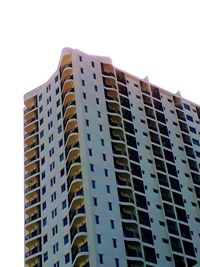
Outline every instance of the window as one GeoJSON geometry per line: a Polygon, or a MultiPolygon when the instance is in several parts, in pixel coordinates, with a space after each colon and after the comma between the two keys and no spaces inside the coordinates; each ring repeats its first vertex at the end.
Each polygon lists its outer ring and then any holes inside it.
{"type": "Polygon", "coordinates": [[[53,245],[53,253],[54,255],[57,251],[58,253],[58,243],[57,243],[53,245]]]}
{"type": "Polygon", "coordinates": [[[42,204],[42,210],[45,210],[46,208],[46,202],[45,200],[42,204]]]}
{"type": "Polygon", "coordinates": [[[40,121],[40,127],[43,123],[43,118],[41,118],[40,121]]]}
{"type": "Polygon", "coordinates": [[[85,120],[86,126],[90,127],[89,126],[89,120],[87,119],[85,120]]]}
{"type": "Polygon", "coordinates": [[[94,206],[97,206],[97,198],[95,197],[93,197],[93,200],[94,206]]]}
{"type": "Polygon", "coordinates": [[[87,114],[88,111],[88,107],[86,106],[84,106],[84,110],[87,114]]]}
{"type": "Polygon", "coordinates": [[[59,142],[59,146],[60,148],[63,144],[63,140],[62,138],[59,142]]]}
{"type": "Polygon", "coordinates": [[[110,193],[110,186],[108,185],[106,185],[106,190],[109,195],[110,193]]]}
{"type": "Polygon", "coordinates": [[[42,105],[39,109],[39,113],[41,113],[43,111],[43,107],[42,105]]]}
{"type": "Polygon", "coordinates": [[[90,141],[91,141],[91,135],[89,134],[87,134],[87,140],[90,141]]]}
{"type": "Polygon", "coordinates": [[[50,184],[52,187],[55,183],[55,177],[53,177],[52,179],[51,177],[50,184]]]}
{"type": "Polygon", "coordinates": [[[80,71],[83,75],[84,72],[82,67],[81,66],[80,71]]]}
{"type": "Polygon", "coordinates": [[[59,94],[59,88],[57,88],[56,91],[56,95],[59,94]]]}
{"type": "Polygon", "coordinates": [[[186,115],[187,120],[191,121],[192,123],[193,121],[193,120],[192,116],[188,115],[186,115]]]}
{"type": "Polygon", "coordinates": [[[64,158],[64,154],[63,153],[59,156],[60,162],[63,161],[64,158]]]}
{"type": "Polygon", "coordinates": [[[53,140],[53,135],[52,133],[49,137],[49,142],[50,144],[53,140]]]}
{"type": "Polygon", "coordinates": [[[39,97],[39,101],[43,100],[42,99],[42,94],[40,94],[39,97]]]}
{"type": "Polygon", "coordinates": [[[50,130],[53,126],[53,122],[52,120],[49,124],[48,122],[48,130],[50,130]]]}
{"type": "Polygon", "coordinates": [[[53,236],[57,234],[58,232],[58,228],[56,224],[52,229],[52,234],[53,236]]]}
{"type": "Polygon", "coordinates": [[[57,119],[58,121],[61,117],[61,113],[60,111],[57,115],[57,119]]]}
{"type": "Polygon", "coordinates": [[[60,175],[61,177],[64,176],[65,173],[64,168],[60,170],[60,175]]]}
{"type": "Polygon", "coordinates": [[[83,98],[86,99],[86,94],[87,93],[83,92],[83,98]]]}
{"type": "Polygon", "coordinates": [[[65,209],[67,205],[67,203],[65,199],[63,202],[62,200],[62,209],[65,209]]]}
{"type": "Polygon", "coordinates": [[[45,162],[45,160],[44,156],[41,160],[41,164],[42,166],[45,162]]]}
{"type": "Polygon", "coordinates": [[[93,78],[96,79],[96,75],[97,74],[93,73],[93,78]]]}
{"type": "Polygon", "coordinates": [[[97,241],[100,245],[101,243],[101,235],[99,234],[97,234],[97,241]]]}
{"type": "Polygon", "coordinates": [[[63,227],[67,225],[68,222],[67,217],[67,215],[64,219],[63,217],[63,227]]]}
{"type": "Polygon", "coordinates": [[[82,56],[79,56],[79,59],[81,63],[82,61],[82,56]]]}
{"type": "Polygon", "coordinates": [[[108,169],[104,169],[104,173],[107,178],[108,176],[108,169]]]}
{"type": "Polygon", "coordinates": [[[193,138],[192,140],[194,145],[200,146],[199,145],[199,141],[198,140],[193,138]]]}
{"type": "Polygon", "coordinates": [[[94,88],[97,93],[98,89],[97,85],[94,86],[94,87],[94,88]]]}
{"type": "Polygon", "coordinates": [[[104,146],[105,142],[104,143],[104,139],[100,139],[101,141],[101,145],[104,146]]]}
{"type": "Polygon", "coordinates": [[[62,126],[61,124],[58,128],[58,135],[62,130],[62,126]]]}
{"type": "Polygon", "coordinates": [[[195,128],[190,126],[189,128],[191,132],[196,134],[196,129],[195,128]]]}
{"type": "Polygon", "coordinates": [[[117,241],[114,237],[112,240],[113,240],[113,247],[116,248],[117,248],[117,241]]]}
{"type": "Polygon", "coordinates": [[[114,229],[115,228],[114,224],[114,220],[110,220],[111,228],[114,229]]]}
{"type": "Polygon", "coordinates": [[[183,104],[184,108],[190,111],[190,106],[188,104],[184,103],[183,104]]]}
{"type": "Polygon", "coordinates": [[[59,107],[60,105],[60,100],[59,98],[57,102],[56,100],[56,107],[59,107]]]}
{"type": "Polygon", "coordinates": [[[95,65],[94,61],[91,62],[91,63],[91,64],[94,69],[95,65]]]}
{"type": "Polygon", "coordinates": [[[93,172],[94,172],[94,165],[92,164],[90,164],[90,171],[93,172]]]}
{"type": "Polygon", "coordinates": [[[51,115],[52,115],[52,108],[50,108],[47,113],[48,117],[51,115]]]}
{"type": "Polygon", "coordinates": [[[96,224],[99,224],[99,216],[97,215],[95,215],[95,220],[96,224]]]}
{"type": "Polygon", "coordinates": [[[43,186],[42,189],[42,195],[46,193],[46,186],[43,186]]]}
{"type": "Polygon", "coordinates": [[[68,243],[69,241],[69,239],[68,234],[64,236],[64,245],[68,243]]]}
{"type": "Polygon", "coordinates": [[[106,161],[106,154],[103,153],[102,155],[103,159],[103,161],[106,161]]]}
{"type": "Polygon", "coordinates": [[[95,189],[96,187],[96,183],[93,179],[91,182],[92,182],[92,188],[95,189]]]}
{"type": "Polygon", "coordinates": [[[108,206],[109,210],[112,210],[112,203],[110,202],[108,202],[108,206]]]}
{"type": "Polygon", "coordinates": [[[55,162],[52,162],[49,167],[50,171],[51,172],[55,167],[55,162]]]}
{"type": "Polygon", "coordinates": [[[85,86],[85,81],[83,80],[81,80],[82,86],[85,86]]]}
{"type": "Polygon", "coordinates": [[[65,263],[68,263],[70,260],[70,256],[68,252],[65,256],[65,263]]]}
{"type": "Polygon", "coordinates": [[[101,118],[101,112],[99,111],[97,111],[98,118],[101,118]]]}
{"type": "Polygon", "coordinates": [[[46,216],[43,220],[43,227],[47,225],[47,218],[46,216]]]}
{"type": "Polygon", "coordinates": [[[61,185],[61,193],[62,193],[66,190],[66,186],[65,183],[61,185]]]}
{"type": "Polygon", "coordinates": [[[42,181],[45,177],[45,172],[44,170],[41,174],[42,181]]]}
{"type": "Polygon", "coordinates": [[[115,263],[116,267],[120,267],[119,263],[119,259],[117,258],[115,258],[115,263]]]}
{"type": "Polygon", "coordinates": [[[103,131],[103,128],[101,124],[99,126],[99,130],[102,131],[103,131]]]}
{"type": "Polygon", "coordinates": [[[56,198],[56,192],[54,192],[51,196],[51,202],[53,202],[56,198]]]}
{"type": "Polygon", "coordinates": [[[48,252],[45,252],[43,256],[43,258],[44,262],[48,260],[48,252]]]}
{"type": "Polygon", "coordinates": [[[47,241],[48,239],[47,233],[44,237],[43,235],[43,243],[44,245],[47,241]]]}
{"type": "Polygon", "coordinates": [[[99,263],[102,264],[103,264],[103,254],[99,254],[99,263]]]}
{"type": "Polygon", "coordinates": [[[58,260],[55,264],[54,262],[54,267],[59,267],[59,262],[58,260]]]}
{"type": "Polygon", "coordinates": [[[92,156],[92,149],[90,147],[88,150],[89,156],[92,156]]]}
{"type": "Polygon", "coordinates": [[[52,219],[54,219],[57,215],[57,210],[56,207],[53,211],[52,209],[52,219]]]}

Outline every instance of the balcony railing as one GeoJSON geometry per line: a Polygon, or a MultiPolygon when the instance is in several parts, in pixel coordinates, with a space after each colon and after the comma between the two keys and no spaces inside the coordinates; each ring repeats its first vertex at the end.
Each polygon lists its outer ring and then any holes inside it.
{"type": "Polygon", "coordinates": [[[25,240],[27,240],[36,236],[40,234],[41,233],[41,229],[35,229],[32,233],[28,234],[25,236],[25,240]]]}
{"type": "Polygon", "coordinates": [[[37,253],[41,251],[41,246],[37,245],[39,246],[37,246],[31,250],[25,253],[25,258],[26,258],[37,253]]]}
{"type": "Polygon", "coordinates": [[[33,185],[28,187],[25,189],[25,193],[26,193],[39,187],[41,185],[38,183],[37,183],[33,184],[33,185]]]}
{"type": "Polygon", "coordinates": [[[71,161],[66,163],[66,168],[67,172],[68,172],[70,168],[72,165],[72,164],[76,163],[80,163],[81,162],[80,157],[79,155],[77,158],[71,161]]]}
{"type": "Polygon", "coordinates": [[[38,118],[37,114],[36,116],[27,121],[24,122],[24,126],[26,126],[31,123],[38,119],[38,118]]]}
{"type": "Polygon", "coordinates": [[[25,208],[27,208],[39,202],[41,200],[39,199],[41,198],[37,197],[31,201],[29,201],[29,202],[25,204],[25,208]]]}
{"type": "Polygon", "coordinates": [[[25,152],[30,149],[38,145],[40,143],[37,141],[35,142],[31,145],[25,147],[24,150],[25,152]]]}
{"type": "Polygon", "coordinates": [[[41,216],[39,212],[37,213],[36,213],[30,217],[25,220],[25,224],[26,224],[35,220],[39,218],[41,217],[39,216],[41,216]]]}
{"type": "Polygon", "coordinates": [[[70,188],[71,183],[76,180],[78,179],[82,179],[82,175],[80,172],[78,175],[68,178],[67,185],[68,183],[68,188],[70,188]]]}
{"type": "Polygon", "coordinates": [[[34,170],[30,172],[25,175],[25,179],[26,179],[31,176],[39,172],[39,168],[38,168],[34,169],[34,170]]]}
{"type": "Polygon", "coordinates": [[[74,197],[79,196],[83,196],[84,195],[83,190],[83,188],[80,189],[80,190],[76,192],[71,195],[70,194],[68,198],[69,202],[69,206],[70,205],[74,197]]]}
{"type": "Polygon", "coordinates": [[[73,262],[76,257],[78,253],[83,252],[88,252],[88,248],[87,241],[85,244],[80,247],[73,249],[72,250],[72,260],[73,262]]]}
{"type": "Polygon", "coordinates": [[[83,206],[80,208],[75,210],[71,210],[69,213],[70,223],[71,223],[74,217],[78,214],[85,214],[85,207],[83,206]]]}
{"type": "Polygon", "coordinates": [[[71,233],[71,241],[72,241],[77,233],[86,233],[87,232],[87,228],[85,223],[84,225],[83,225],[80,227],[72,230],[71,233]]]}
{"type": "Polygon", "coordinates": [[[24,113],[25,114],[36,108],[38,106],[35,104],[33,105],[29,108],[25,108],[24,113]]]}
{"type": "Polygon", "coordinates": [[[25,165],[37,159],[38,159],[39,155],[36,155],[32,157],[33,158],[28,159],[25,161],[25,165]]]}

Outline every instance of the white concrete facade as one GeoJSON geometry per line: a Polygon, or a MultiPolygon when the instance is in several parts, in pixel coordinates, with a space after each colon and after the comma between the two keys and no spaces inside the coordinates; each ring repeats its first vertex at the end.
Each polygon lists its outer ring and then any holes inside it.
{"type": "Polygon", "coordinates": [[[25,266],[32,267],[90,267],[113,266],[113,267],[194,266],[200,258],[200,175],[199,171],[200,157],[200,106],[183,99],[179,93],[175,95],[149,83],[148,79],[141,79],[118,69],[113,66],[111,59],[106,57],[90,56],[80,51],[67,48],[63,50],[57,70],[48,82],[26,94],[24,98],[25,107],[24,111],[25,187],[25,266]]]}

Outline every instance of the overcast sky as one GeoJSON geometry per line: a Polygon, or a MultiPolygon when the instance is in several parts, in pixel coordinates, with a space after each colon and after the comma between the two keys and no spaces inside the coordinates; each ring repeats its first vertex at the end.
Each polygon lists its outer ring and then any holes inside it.
{"type": "Polygon", "coordinates": [[[174,93],[180,90],[183,97],[200,104],[199,84],[200,54],[200,2],[196,0],[137,0],[100,0],[72,0],[48,0],[25,0],[1,0],[0,5],[0,62],[1,84],[0,89],[1,95],[0,102],[1,126],[0,136],[1,158],[1,192],[0,196],[1,212],[0,220],[1,238],[1,266],[23,266],[23,94],[44,83],[56,70],[62,48],[67,47],[76,48],[90,54],[108,56],[112,58],[114,65],[142,78],[148,76],[151,82],[174,93]]]}

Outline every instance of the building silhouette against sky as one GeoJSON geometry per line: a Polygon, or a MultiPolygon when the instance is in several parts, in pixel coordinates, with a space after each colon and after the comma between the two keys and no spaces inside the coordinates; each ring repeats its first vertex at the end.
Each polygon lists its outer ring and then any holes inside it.
{"type": "Polygon", "coordinates": [[[179,93],[173,94],[150,83],[147,78],[141,79],[114,67],[108,57],[90,56],[80,51],[66,48],[62,53],[57,71],[46,83],[26,94],[24,98],[25,107],[24,111],[25,211],[25,266],[32,267],[102,267],[150,267],[195,266],[200,258],[200,175],[199,171],[200,155],[200,106],[183,99],[179,93]]]}

